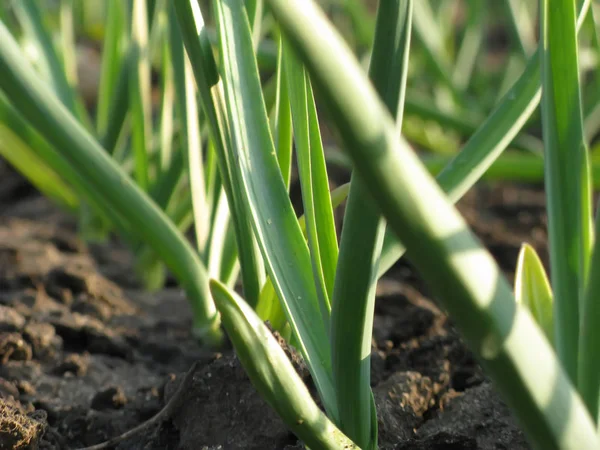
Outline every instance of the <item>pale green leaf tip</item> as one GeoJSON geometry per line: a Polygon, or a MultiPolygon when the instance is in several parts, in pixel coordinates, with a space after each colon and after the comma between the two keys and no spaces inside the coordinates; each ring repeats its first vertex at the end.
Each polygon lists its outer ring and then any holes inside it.
{"type": "Polygon", "coordinates": [[[538,324],[544,331],[549,340],[553,341],[553,294],[549,280],[542,262],[534,248],[530,244],[524,243],[521,248],[517,263],[514,289],[516,302],[522,305],[528,309],[538,324]]]}

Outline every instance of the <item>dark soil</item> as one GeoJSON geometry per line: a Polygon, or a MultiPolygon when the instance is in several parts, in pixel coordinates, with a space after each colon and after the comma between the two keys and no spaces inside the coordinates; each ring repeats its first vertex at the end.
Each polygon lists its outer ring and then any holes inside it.
{"type": "MultiPolygon", "coordinates": [[[[140,290],[133,276],[130,255],[117,244],[86,245],[77,237],[73,219],[58,211],[0,161],[0,449],[73,449],[96,444],[125,432],[159,412],[193,363],[199,361],[183,400],[172,417],[114,447],[122,450],[147,449],[266,449],[303,448],[256,393],[232,351],[214,354],[201,349],[191,334],[191,312],[180,290],[173,288],[150,294],[140,290]]],[[[430,298],[409,265],[400,262],[380,284],[375,321],[372,379],[379,412],[381,449],[468,449],[524,449],[529,448],[507,409],[445,315],[430,298]]],[[[521,241],[528,241],[545,254],[545,222],[543,196],[538,188],[498,185],[479,188],[461,203],[461,210],[511,278],[521,241]]]]}

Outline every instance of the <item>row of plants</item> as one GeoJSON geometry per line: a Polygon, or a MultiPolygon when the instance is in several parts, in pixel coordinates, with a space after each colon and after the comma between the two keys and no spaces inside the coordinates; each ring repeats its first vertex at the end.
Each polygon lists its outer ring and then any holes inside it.
{"type": "Polygon", "coordinates": [[[77,0],[59,0],[56,30],[46,22],[41,1],[22,0],[0,6],[0,152],[44,193],[78,214],[84,235],[96,239],[115,231],[135,251],[139,272],[150,288],[162,286],[166,266],[185,290],[193,310],[195,332],[205,345],[221,345],[224,328],[253,384],[295,434],[312,449],[377,448],[377,414],[370,385],[370,360],[376,281],[405,254],[446,309],[515,414],[534,447],[546,449],[598,449],[598,406],[600,367],[595,358],[599,313],[597,269],[600,259],[592,213],[593,157],[586,144],[595,133],[594,105],[583,102],[580,68],[596,87],[596,63],[582,67],[577,32],[584,29],[583,46],[597,57],[599,16],[589,0],[539,0],[539,44],[535,40],[532,3],[510,0],[501,2],[518,51],[506,72],[501,96],[474,101],[478,87],[476,64],[485,35],[483,2],[469,2],[469,21],[458,41],[455,65],[444,46],[448,32],[436,22],[450,2],[398,0],[380,2],[372,28],[362,23],[360,2],[342,2],[356,42],[351,49],[314,0],[213,0],[208,21],[196,0],[107,0],[100,83],[94,114],[89,112],[77,90],[75,38],[81,6],[77,0]],[[545,180],[548,209],[551,284],[534,250],[523,247],[513,289],[453,205],[494,166],[497,176],[514,177],[520,161],[530,161],[534,169],[520,176],[545,180]],[[433,122],[452,128],[458,136],[469,136],[459,152],[454,150],[434,160],[421,159],[403,136],[427,146],[433,142],[423,130],[433,122]],[[337,134],[342,163],[353,167],[351,182],[329,192],[328,163],[341,158],[324,145],[316,97],[337,134]],[[319,409],[265,322],[302,353],[325,411],[319,409]],[[406,88],[412,70],[421,70],[434,76],[437,102],[432,107],[406,88]],[[302,195],[303,217],[297,217],[289,196],[294,160],[302,195]],[[336,233],[333,210],[346,201],[341,238],[336,233]],[[542,139],[522,129],[534,123],[539,101],[542,139]],[[152,71],[160,73],[159,99],[153,99],[152,71]],[[411,41],[420,43],[414,65],[411,41]],[[368,68],[364,69],[365,49],[369,49],[368,68]],[[233,290],[239,279],[244,295],[233,290]],[[274,74],[262,81],[267,66],[274,74]]]}

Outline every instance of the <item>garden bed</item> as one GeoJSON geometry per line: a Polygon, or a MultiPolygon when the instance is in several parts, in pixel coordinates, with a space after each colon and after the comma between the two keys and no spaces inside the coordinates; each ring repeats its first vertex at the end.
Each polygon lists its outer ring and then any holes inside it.
{"type": "MultiPolygon", "coordinates": [[[[149,295],[136,284],[129,253],[116,243],[86,246],[76,235],[76,224],[30,188],[20,177],[0,162],[0,417],[0,449],[73,449],[96,444],[129,430],[160,411],[192,364],[199,362],[186,395],[174,414],[160,424],[115,446],[119,449],[269,449],[302,448],[252,387],[230,348],[214,354],[200,348],[191,333],[191,312],[181,291],[175,286],[149,295]]],[[[451,324],[408,265],[400,263],[379,284],[375,320],[372,381],[379,414],[380,448],[385,449],[522,449],[529,448],[511,416],[451,324]]],[[[521,242],[527,241],[545,256],[546,248],[544,197],[540,188],[510,185],[481,186],[460,202],[460,209],[511,280],[521,242]]]]}

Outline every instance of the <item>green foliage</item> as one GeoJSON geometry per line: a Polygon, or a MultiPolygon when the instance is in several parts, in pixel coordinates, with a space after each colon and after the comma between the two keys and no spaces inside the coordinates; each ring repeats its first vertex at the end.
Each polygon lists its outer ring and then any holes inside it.
{"type": "Polygon", "coordinates": [[[405,252],[452,318],[521,423],[534,447],[546,449],[596,449],[599,445],[600,364],[597,355],[600,324],[600,250],[592,220],[591,187],[599,182],[585,136],[595,136],[597,95],[582,101],[593,64],[582,64],[581,47],[598,55],[598,25],[591,14],[584,21],[591,2],[581,1],[579,20],[574,0],[539,0],[541,44],[535,44],[534,18],[538,9],[533,3],[516,0],[495,2],[468,1],[463,24],[451,21],[458,3],[451,0],[399,0],[380,2],[375,19],[359,0],[321,2],[343,14],[332,14],[338,29],[313,0],[213,0],[205,17],[198,1],[109,0],[99,9],[104,29],[90,31],[73,17],[95,2],[60,0],[58,19],[42,15],[41,1],[25,0],[0,7],[0,153],[48,197],[80,216],[84,236],[118,233],[136,254],[138,270],[148,287],[161,287],[168,267],[186,292],[193,308],[195,329],[206,344],[220,344],[222,322],[253,384],[291,429],[312,449],[377,448],[377,415],[370,384],[370,358],[376,282],[405,252]],[[517,263],[514,291],[453,205],[482,177],[546,181],[552,284],[534,250],[524,244],[517,263]],[[101,37],[103,51],[93,111],[87,111],[77,88],[75,37],[83,33],[101,37]],[[493,14],[501,18],[512,39],[505,69],[487,71],[486,22],[493,14]],[[320,410],[264,321],[295,347],[307,365],[326,413],[320,410]],[[340,164],[352,170],[351,182],[330,192],[330,166],[340,164]],[[289,195],[294,181],[301,187],[303,216],[298,217],[289,195]],[[347,199],[339,243],[333,211],[347,199]],[[417,155],[406,138],[434,152],[417,155]],[[323,123],[334,128],[336,146],[331,145],[323,123]],[[536,135],[540,119],[535,112],[541,100],[542,141],[536,135]],[[354,45],[351,49],[337,31],[345,31],[354,45]],[[244,299],[232,290],[241,281],[244,299]],[[196,248],[184,237],[191,232],[196,248]]]}
{"type": "Polygon", "coordinates": [[[525,243],[521,248],[517,262],[515,280],[515,299],[517,303],[521,304],[529,310],[544,332],[549,341],[552,342],[554,334],[552,309],[553,307],[553,296],[549,281],[542,263],[534,248],[525,243]]]}
{"type": "Polygon", "coordinates": [[[583,287],[585,286],[590,255],[592,228],[590,172],[586,144],[584,139],[582,109],[579,79],[575,4],[573,0],[552,1],[552,8],[546,0],[540,2],[541,16],[541,59],[543,94],[542,105],[543,132],[545,145],[545,181],[548,207],[550,256],[555,309],[556,349],[573,382],[577,380],[578,334],[583,287]]]}

